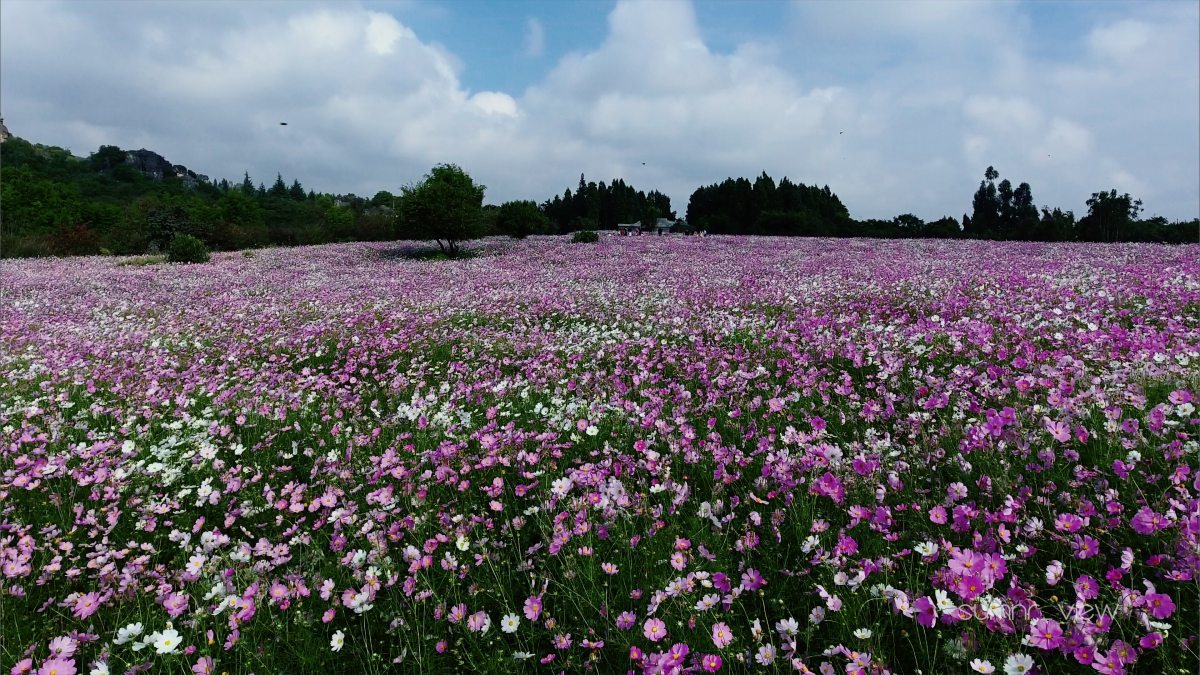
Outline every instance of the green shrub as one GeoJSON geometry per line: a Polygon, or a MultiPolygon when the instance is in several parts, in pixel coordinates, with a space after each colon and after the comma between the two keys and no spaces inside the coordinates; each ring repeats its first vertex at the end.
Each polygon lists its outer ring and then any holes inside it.
{"type": "Polygon", "coordinates": [[[599,238],[598,234],[596,232],[588,230],[576,231],[572,238],[572,243],[593,243],[598,242],[599,238]]]}
{"type": "Polygon", "coordinates": [[[190,235],[182,234],[177,234],[171,241],[168,247],[168,254],[167,258],[169,262],[194,263],[208,262],[210,258],[208,249],[202,241],[190,235]]]}

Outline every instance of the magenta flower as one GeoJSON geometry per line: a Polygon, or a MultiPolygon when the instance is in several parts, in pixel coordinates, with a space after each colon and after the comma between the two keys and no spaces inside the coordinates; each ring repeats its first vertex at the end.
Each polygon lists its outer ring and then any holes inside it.
{"type": "Polygon", "coordinates": [[[665,623],[659,619],[651,618],[646,621],[643,626],[643,632],[646,638],[654,642],[667,638],[667,632],[665,623]]]}
{"type": "Polygon", "coordinates": [[[210,657],[204,656],[197,660],[191,669],[194,675],[209,675],[214,672],[215,666],[214,660],[210,657]]]}
{"type": "Polygon", "coordinates": [[[1029,643],[1044,650],[1050,650],[1055,649],[1063,643],[1063,632],[1059,622],[1043,618],[1035,620],[1030,628],[1029,639],[1029,643]]]}
{"type": "Polygon", "coordinates": [[[922,596],[912,603],[912,608],[916,616],[916,620],[919,624],[928,628],[932,628],[937,620],[937,612],[935,602],[928,596],[922,596]]]}
{"type": "Polygon", "coordinates": [[[707,654],[700,657],[700,665],[703,670],[710,673],[718,672],[722,666],[723,662],[719,655],[707,654]]]}
{"type": "Polygon", "coordinates": [[[1099,597],[1099,584],[1094,578],[1084,573],[1075,581],[1074,588],[1077,596],[1080,601],[1088,601],[1099,597]]]}
{"type": "Polygon", "coordinates": [[[1143,506],[1133,517],[1130,522],[1131,526],[1138,534],[1147,535],[1152,534],[1158,530],[1163,529],[1169,525],[1168,521],[1159,514],[1147,507],[1143,506]]]}
{"type": "Polygon", "coordinates": [[[1090,535],[1076,535],[1073,545],[1075,552],[1075,557],[1081,559],[1086,559],[1096,556],[1099,552],[1099,541],[1090,535]]]}
{"type": "Polygon", "coordinates": [[[1079,516],[1071,513],[1062,513],[1057,516],[1055,520],[1055,526],[1057,530],[1064,532],[1077,532],[1083,528],[1085,522],[1079,516]]]}
{"type": "Polygon", "coordinates": [[[745,571],[742,575],[742,585],[745,590],[750,591],[754,591],[767,585],[761,574],[757,569],[751,568],[745,571]]]}
{"type": "Polygon", "coordinates": [[[1174,612],[1176,607],[1171,597],[1165,594],[1157,593],[1146,593],[1145,598],[1147,611],[1155,618],[1161,620],[1170,617],[1174,612]]]}

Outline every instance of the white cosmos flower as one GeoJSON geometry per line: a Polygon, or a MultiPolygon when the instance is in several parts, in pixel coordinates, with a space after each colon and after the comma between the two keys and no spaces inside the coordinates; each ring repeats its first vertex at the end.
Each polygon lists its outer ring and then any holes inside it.
{"type": "Polygon", "coordinates": [[[121,645],[131,641],[134,638],[142,634],[144,629],[142,624],[139,622],[129,624],[119,629],[116,639],[114,639],[114,644],[121,645]]]}
{"type": "Polygon", "coordinates": [[[1008,656],[1004,665],[1004,671],[1006,675],[1023,675],[1031,670],[1034,665],[1033,659],[1027,655],[1019,653],[1008,656]]]}
{"type": "Polygon", "coordinates": [[[573,482],[570,478],[562,477],[553,481],[551,487],[552,493],[561,497],[566,495],[573,486],[573,482]]]}
{"type": "Polygon", "coordinates": [[[340,651],[344,644],[344,633],[342,630],[338,630],[332,635],[330,643],[331,650],[335,652],[340,651]]]}
{"type": "Polygon", "coordinates": [[[860,639],[869,639],[873,635],[873,631],[867,628],[860,628],[853,631],[854,636],[860,639]]]}
{"type": "Polygon", "coordinates": [[[171,627],[161,632],[155,632],[148,637],[148,641],[155,649],[157,654],[165,654],[174,652],[178,647],[180,643],[180,634],[171,627]]]}
{"type": "Polygon", "coordinates": [[[518,614],[510,613],[502,617],[500,624],[501,626],[501,630],[505,633],[514,633],[518,628],[520,620],[518,614]]]}

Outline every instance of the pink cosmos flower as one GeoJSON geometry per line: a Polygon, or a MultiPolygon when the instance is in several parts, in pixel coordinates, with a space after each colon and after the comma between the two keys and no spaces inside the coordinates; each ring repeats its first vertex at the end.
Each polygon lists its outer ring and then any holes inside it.
{"type": "Polygon", "coordinates": [[[663,665],[675,666],[681,666],[689,653],[690,649],[686,643],[675,643],[666,654],[667,663],[663,665]]]}
{"type": "Polygon", "coordinates": [[[731,643],[733,639],[733,635],[729,626],[722,622],[715,624],[712,628],[712,637],[714,645],[719,649],[723,649],[731,643]]]}
{"type": "Polygon", "coordinates": [[[94,592],[89,592],[80,596],[76,601],[72,609],[73,615],[78,619],[85,619],[93,614],[98,610],[100,603],[98,594],[94,592]]]}
{"type": "Polygon", "coordinates": [[[970,549],[962,549],[953,552],[948,564],[951,571],[960,575],[977,574],[984,568],[984,557],[980,554],[970,549]]]}
{"type": "Polygon", "coordinates": [[[655,618],[647,619],[643,626],[643,632],[646,638],[654,642],[659,641],[667,637],[667,630],[664,622],[655,618]]]}
{"type": "Polygon", "coordinates": [[[712,673],[719,671],[722,666],[722,660],[719,655],[705,654],[700,659],[700,664],[702,669],[706,672],[712,673]]]}
{"type": "Polygon", "coordinates": [[[1071,436],[1070,424],[1066,421],[1062,420],[1051,420],[1047,417],[1043,417],[1043,422],[1047,430],[1055,440],[1064,443],[1070,440],[1071,436]]]}
{"type": "Polygon", "coordinates": [[[49,643],[48,647],[52,656],[63,658],[68,658],[73,656],[78,646],[77,641],[71,637],[67,636],[60,636],[52,639],[49,643]]]}
{"type": "Polygon", "coordinates": [[[473,632],[486,633],[491,623],[490,617],[483,611],[478,611],[470,616],[467,621],[468,629],[473,632]]]}
{"type": "Polygon", "coordinates": [[[195,675],[209,675],[214,672],[215,667],[215,663],[212,658],[205,656],[197,660],[197,662],[190,668],[195,675]]]}
{"type": "Polygon", "coordinates": [[[1161,633],[1157,631],[1154,631],[1142,637],[1139,641],[1139,645],[1144,649],[1155,649],[1163,643],[1163,637],[1161,633]]]}
{"type": "Polygon", "coordinates": [[[1095,579],[1087,574],[1083,574],[1075,581],[1074,588],[1077,596],[1079,600],[1084,601],[1092,600],[1099,596],[1099,585],[1095,579]]]}
{"type": "Polygon", "coordinates": [[[617,619],[616,622],[617,627],[622,630],[626,630],[632,627],[636,620],[636,613],[629,611],[625,611],[620,614],[617,619]]]}
{"type": "Polygon", "coordinates": [[[73,659],[55,657],[44,662],[38,671],[38,675],[76,675],[77,671],[76,665],[73,659]]]}
{"type": "Polygon", "coordinates": [[[186,611],[188,604],[188,600],[187,596],[173,592],[167,595],[163,602],[163,607],[169,616],[173,618],[178,617],[186,611]]]}
{"type": "Polygon", "coordinates": [[[929,520],[936,524],[942,525],[948,523],[947,513],[944,507],[939,505],[929,510],[929,520]]]}
{"type": "Polygon", "coordinates": [[[525,617],[531,621],[536,621],[540,615],[543,607],[541,596],[530,596],[524,603],[523,610],[525,617]]]}

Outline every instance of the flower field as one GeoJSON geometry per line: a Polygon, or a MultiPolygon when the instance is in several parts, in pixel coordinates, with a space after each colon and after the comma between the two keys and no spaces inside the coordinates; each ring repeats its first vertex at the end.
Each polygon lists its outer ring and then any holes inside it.
{"type": "Polygon", "coordinates": [[[362,244],[218,254],[206,265],[122,265],[114,258],[4,261],[0,266],[0,660],[12,673],[715,672],[914,673],[1196,673],[1200,660],[1200,247],[743,238],[603,237],[597,245],[536,237],[517,243],[486,240],[478,257],[445,263],[405,256],[405,244],[362,244]]]}

